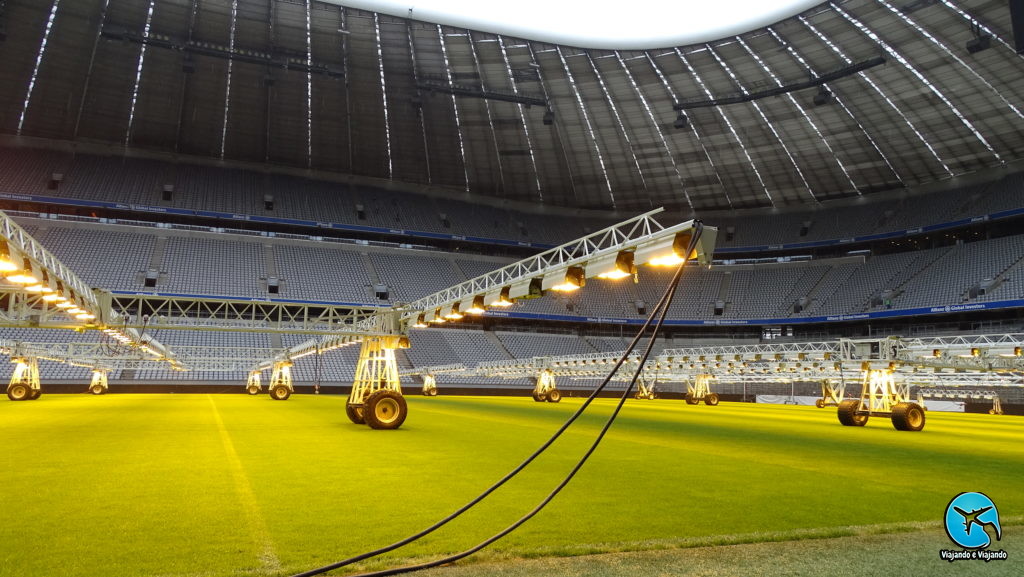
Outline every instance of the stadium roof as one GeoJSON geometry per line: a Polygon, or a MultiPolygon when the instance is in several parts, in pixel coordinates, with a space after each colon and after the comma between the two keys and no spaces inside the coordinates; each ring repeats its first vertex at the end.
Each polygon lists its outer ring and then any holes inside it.
{"type": "Polygon", "coordinates": [[[0,15],[0,132],[329,171],[536,203],[633,211],[655,206],[699,210],[796,205],[918,185],[1017,161],[1024,152],[1024,59],[1014,51],[1007,1],[855,0],[822,4],[770,26],[704,43],[649,50],[586,49],[417,20],[306,0],[7,0],[0,15]]]}

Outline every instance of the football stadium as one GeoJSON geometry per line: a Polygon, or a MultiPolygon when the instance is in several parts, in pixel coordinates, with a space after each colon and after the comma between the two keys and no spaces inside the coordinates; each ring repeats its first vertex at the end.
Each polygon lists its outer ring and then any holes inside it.
{"type": "Polygon", "coordinates": [[[1024,2],[1018,0],[895,0],[549,3],[359,0],[0,0],[0,367],[6,399],[0,402],[0,576],[258,577],[426,575],[431,577],[1021,575],[1024,550],[1024,2]]]}

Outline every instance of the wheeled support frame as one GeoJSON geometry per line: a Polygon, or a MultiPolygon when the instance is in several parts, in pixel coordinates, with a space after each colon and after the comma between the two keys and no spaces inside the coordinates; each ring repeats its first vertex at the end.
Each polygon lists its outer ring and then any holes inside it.
{"type": "Polygon", "coordinates": [[[109,390],[108,377],[109,369],[95,368],[92,371],[91,381],[88,389],[91,394],[96,395],[106,394],[109,390]]]}
{"type": "Polygon", "coordinates": [[[820,382],[822,394],[820,399],[816,400],[815,405],[819,408],[823,408],[829,406],[838,406],[844,400],[845,394],[845,382],[841,381],[838,385],[831,379],[824,379],[820,382]]]}
{"type": "Polygon", "coordinates": [[[249,373],[246,386],[246,392],[250,395],[258,395],[262,390],[261,377],[262,379],[261,371],[255,370],[249,373]]]}
{"type": "Polygon", "coordinates": [[[287,400],[294,391],[291,372],[291,368],[294,364],[290,361],[277,361],[273,365],[269,390],[271,398],[275,400],[287,400]]]}
{"type": "Polygon", "coordinates": [[[655,397],[655,387],[656,383],[652,382],[649,386],[646,382],[641,381],[637,383],[638,389],[634,396],[637,399],[642,399],[653,400],[655,397]]]}
{"type": "Polygon", "coordinates": [[[708,374],[699,374],[691,381],[687,381],[687,392],[685,396],[686,403],[694,405],[699,404],[702,399],[706,404],[713,406],[719,404],[719,394],[711,392],[710,385],[715,376],[708,374]]]}
{"type": "Polygon", "coordinates": [[[12,401],[35,400],[42,394],[39,375],[38,360],[34,357],[13,357],[12,361],[16,366],[7,388],[7,396],[12,401]]]}
{"type": "Polygon", "coordinates": [[[356,367],[354,382],[346,407],[346,414],[353,423],[365,424],[375,429],[397,429],[403,424],[408,412],[407,403],[402,393],[395,354],[395,348],[408,348],[408,339],[398,336],[368,337],[362,341],[359,358],[356,367]]]}
{"type": "Polygon", "coordinates": [[[549,370],[546,369],[539,372],[536,377],[536,383],[535,388],[532,393],[532,398],[538,402],[549,402],[556,403],[561,400],[562,395],[557,386],[554,374],[549,370]]]}
{"type": "Polygon", "coordinates": [[[989,410],[989,414],[996,415],[1003,415],[1004,413],[1002,408],[1000,399],[998,395],[993,395],[992,399],[993,401],[993,407],[989,410]]]}
{"type": "Polygon", "coordinates": [[[424,374],[423,377],[423,383],[422,394],[425,396],[437,396],[438,392],[436,384],[436,379],[434,375],[430,374],[424,374]]]}
{"type": "Polygon", "coordinates": [[[864,368],[862,376],[861,396],[857,399],[842,400],[838,405],[837,416],[843,426],[864,426],[870,416],[888,416],[896,430],[913,431],[921,431],[925,424],[925,412],[922,406],[911,400],[908,383],[896,383],[892,369],[878,369],[864,368]]]}

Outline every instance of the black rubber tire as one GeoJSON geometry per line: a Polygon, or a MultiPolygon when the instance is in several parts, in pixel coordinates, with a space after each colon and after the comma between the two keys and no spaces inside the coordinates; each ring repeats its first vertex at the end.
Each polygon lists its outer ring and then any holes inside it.
{"type": "Polygon", "coordinates": [[[634,396],[634,398],[639,400],[642,399],[646,398],[646,396],[642,393],[639,391],[637,391],[634,396]]]}
{"type": "Polygon", "coordinates": [[[373,393],[366,399],[363,414],[366,423],[370,428],[384,430],[398,429],[404,422],[408,414],[408,409],[406,401],[401,393],[388,389],[382,389],[373,393]]]}
{"type": "Polygon", "coordinates": [[[988,414],[993,415],[997,414],[996,413],[994,409],[989,409],[988,414]]]}
{"type": "Polygon", "coordinates": [[[28,400],[34,400],[38,399],[41,395],[42,393],[41,389],[31,389],[29,395],[28,400]]]}
{"type": "Polygon", "coordinates": [[[690,393],[689,392],[685,394],[685,399],[686,403],[690,405],[694,405],[699,404],[700,399],[696,398],[690,393]]]}
{"type": "Polygon", "coordinates": [[[346,404],[346,416],[355,424],[361,425],[366,423],[363,416],[364,407],[361,406],[357,407],[352,405],[346,404]]]}
{"type": "Polygon", "coordinates": [[[534,393],[533,396],[534,400],[538,402],[545,402],[547,399],[547,393],[545,392],[541,392],[539,393],[534,393]]]}
{"type": "Polygon", "coordinates": [[[719,404],[720,398],[717,393],[708,393],[704,398],[705,404],[711,406],[715,406],[719,404]]]}
{"type": "Polygon", "coordinates": [[[815,402],[815,406],[818,408],[824,408],[825,404],[825,400],[823,399],[817,399],[815,402]]]}
{"type": "Polygon", "coordinates": [[[891,420],[893,425],[896,430],[905,431],[919,431],[923,429],[925,425],[925,412],[921,406],[916,403],[910,402],[897,403],[893,408],[891,415],[891,420]]]}
{"type": "Polygon", "coordinates": [[[547,394],[547,401],[553,403],[557,403],[561,401],[562,395],[559,389],[550,389],[547,394]]]}
{"type": "Polygon", "coordinates": [[[438,395],[438,390],[436,387],[429,390],[429,396],[433,397],[438,395]]]}
{"type": "Polygon", "coordinates": [[[869,415],[865,414],[856,414],[862,405],[859,399],[843,400],[838,406],[837,415],[841,424],[845,426],[863,426],[867,423],[869,415]]]}
{"type": "Polygon", "coordinates": [[[275,400],[287,400],[291,394],[291,390],[287,386],[281,385],[277,385],[270,390],[270,397],[275,400]]]}
{"type": "Polygon", "coordinates": [[[258,395],[261,391],[260,392],[260,387],[254,385],[252,386],[248,386],[246,390],[247,394],[250,395],[258,395]]]}
{"type": "Polygon", "coordinates": [[[8,387],[7,392],[8,398],[12,401],[18,401],[31,400],[31,389],[27,385],[19,384],[13,384],[8,387]]]}
{"type": "Polygon", "coordinates": [[[106,389],[101,385],[97,384],[95,385],[91,385],[88,391],[90,394],[97,395],[101,395],[105,393],[106,389]]]}

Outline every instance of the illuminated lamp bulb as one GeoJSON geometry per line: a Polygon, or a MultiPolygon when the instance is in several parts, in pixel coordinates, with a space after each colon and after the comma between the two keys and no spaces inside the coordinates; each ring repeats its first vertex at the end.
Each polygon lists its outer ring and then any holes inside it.
{"type": "Polygon", "coordinates": [[[597,278],[613,280],[617,280],[635,275],[637,271],[634,261],[634,252],[623,251],[617,254],[612,268],[598,273],[597,278]]]}
{"type": "Polygon", "coordinates": [[[459,320],[464,317],[459,310],[459,303],[455,303],[451,305],[450,311],[443,316],[447,320],[459,320]]]}
{"type": "Polygon", "coordinates": [[[432,318],[427,322],[434,324],[442,324],[446,322],[444,317],[441,312],[441,308],[436,308],[433,314],[433,318],[432,318]]]}
{"type": "Polygon", "coordinates": [[[426,314],[419,314],[417,320],[412,326],[415,328],[424,328],[428,327],[425,318],[426,314]]]}
{"type": "Polygon", "coordinates": [[[476,315],[480,315],[486,312],[486,310],[484,307],[484,299],[483,295],[478,295],[473,298],[472,306],[464,311],[468,314],[476,315]]]}
{"type": "Polygon", "coordinates": [[[12,255],[9,245],[6,239],[0,239],[0,272],[4,273],[17,271],[19,267],[12,255]]]}
{"type": "Polygon", "coordinates": [[[515,301],[509,297],[509,293],[512,287],[503,287],[500,292],[498,298],[495,302],[491,303],[493,306],[504,307],[509,307],[516,303],[515,301]]]}
{"type": "Polygon", "coordinates": [[[29,285],[33,285],[39,282],[39,279],[33,274],[31,262],[27,257],[23,259],[23,267],[5,276],[6,280],[14,284],[29,285]]]}
{"type": "Polygon", "coordinates": [[[91,320],[97,318],[92,314],[84,311],[79,313],[75,314],[75,318],[79,320],[91,320]]]}
{"type": "Polygon", "coordinates": [[[564,276],[560,281],[550,286],[542,287],[546,290],[552,290],[560,292],[571,292],[577,290],[585,285],[585,275],[583,267],[577,266],[573,266],[566,269],[564,276]]]}
{"type": "Polygon", "coordinates": [[[698,257],[695,248],[687,258],[685,254],[693,236],[693,231],[684,231],[675,234],[673,238],[660,240],[638,248],[636,252],[635,260],[636,264],[646,264],[652,266],[675,266],[683,264],[689,259],[698,257]]]}

